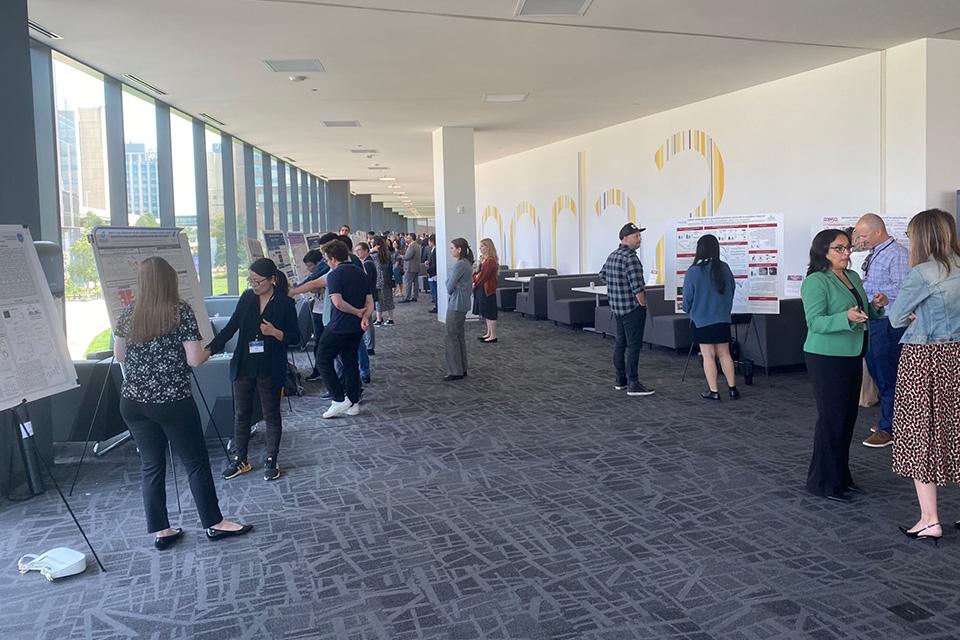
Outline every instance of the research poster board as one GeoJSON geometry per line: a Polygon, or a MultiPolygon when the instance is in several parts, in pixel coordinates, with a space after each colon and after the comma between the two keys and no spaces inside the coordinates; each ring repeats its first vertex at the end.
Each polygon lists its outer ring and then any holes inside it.
{"type": "Polygon", "coordinates": [[[257,259],[265,257],[265,253],[262,245],[259,240],[252,238],[246,238],[248,256],[249,258],[249,263],[251,263],[257,259]]]}
{"type": "Polygon", "coordinates": [[[720,243],[721,257],[730,267],[736,282],[733,313],[779,314],[780,300],[783,296],[782,273],[784,236],[783,214],[755,214],[749,215],[683,219],[672,223],[673,232],[668,235],[667,257],[668,263],[665,276],[665,298],[675,300],[677,312],[682,312],[682,293],[684,276],[695,258],[697,241],[705,234],[714,234],[720,243]]]}
{"type": "Polygon", "coordinates": [[[320,241],[321,235],[319,234],[310,234],[305,236],[306,242],[307,240],[307,245],[310,250],[319,250],[321,245],[320,241]]]}
{"type": "MultiPolygon", "coordinates": [[[[906,233],[910,218],[909,216],[888,216],[884,215],[883,219],[888,232],[894,239],[905,247],[909,247],[909,240],[906,233]]],[[[859,215],[845,216],[832,215],[828,216],[822,216],[817,227],[812,230],[813,235],[822,230],[835,228],[840,230],[855,226],[860,217],[859,215]]],[[[862,266],[869,252],[868,250],[856,250],[850,256],[850,268],[863,277],[862,266]]]]}
{"type": "Polygon", "coordinates": [[[303,260],[308,250],[308,246],[306,236],[303,232],[291,231],[287,233],[287,238],[292,256],[293,264],[296,268],[298,276],[297,283],[310,274],[303,262],[303,260]]]}
{"type": "Polygon", "coordinates": [[[213,340],[214,335],[202,294],[187,236],[178,228],[104,227],[96,227],[93,232],[93,251],[111,324],[115,328],[120,311],[135,299],[140,263],[147,258],[156,256],[165,259],[178,273],[180,299],[191,306],[197,319],[201,335],[205,344],[213,340]]]}
{"type": "Polygon", "coordinates": [[[0,410],[10,409],[25,401],[30,402],[78,387],[76,372],[68,348],[59,313],[40,263],[29,229],[20,225],[0,225],[0,302],[0,410]]]}
{"type": "Polygon", "coordinates": [[[295,283],[299,281],[297,270],[290,261],[290,253],[286,233],[282,231],[269,230],[263,232],[264,242],[267,257],[274,261],[280,271],[284,273],[290,283],[295,283]]]}

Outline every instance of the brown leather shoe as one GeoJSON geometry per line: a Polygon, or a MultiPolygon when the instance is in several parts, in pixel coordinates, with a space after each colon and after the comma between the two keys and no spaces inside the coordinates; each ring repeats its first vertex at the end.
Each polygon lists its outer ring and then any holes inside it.
{"type": "Polygon", "coordinates": [[[889,446],[893,444],[894,438],[889,432],[879,431],[873,433],[861,443],[865,446],[873,448],[881,448],[889,446]]]}

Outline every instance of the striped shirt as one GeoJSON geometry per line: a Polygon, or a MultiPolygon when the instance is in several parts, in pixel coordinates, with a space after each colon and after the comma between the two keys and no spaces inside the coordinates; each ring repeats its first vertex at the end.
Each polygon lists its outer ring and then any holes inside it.
{"type": "Polygon", "coordinates": [[[608,298],[611,309],[616,315],[621,316],[628,314],[639,306],[635,295],[645,290],[643,267],[636,252],[625,245],[621,244],[616,250],[609,255],[599,274],[606,283],[608,291],[608,298]]]}

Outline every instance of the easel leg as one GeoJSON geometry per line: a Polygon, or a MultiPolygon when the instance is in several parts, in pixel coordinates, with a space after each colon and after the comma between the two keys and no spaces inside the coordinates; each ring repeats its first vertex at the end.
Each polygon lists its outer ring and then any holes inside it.
{"type": "Polygon", "coordinates": [[[171,466],[173,474],[179,514],[182,519],[182,507],[180,497],[179,486],[176,469],[176,463],[171,443],[168,442],[169,453],[170,453],[171,466]]]}
{"type": "MultiPolygon", "coordinates": [[[[755,324],[755,316],[752,316],[750,325],[748,327],[748,334],[749,334],[752,327],[753,332],[761,358],[764,363],[765,375],[769,376],[769,364],[767,361],[763,348],[759,334],[759,331],[755,324]]],[[[749,335],[748,335],[747,340],[749,340],[749,335]]]]}
{"type": "Polygon", "coordinates": [[[77,482],[82,464],[85,457],[88,442],[91,436],[101,405],[107,383],[112,372],[112,368],[114,361],[114,357],[112,354],[105,372],[104,378],[92,418],[91,419],[89,428],[84,440],[81,456],[76,466],[76,471],[68,493],[71,497],[77,482]]]}
{"type": "Polygon", "coordinates": [[[694,348],[695,342],[691,341],[690,347],[688,353],[682,375],[681,382],[685,382],[685,376],[687,372],[690,360],[691,360],[692,354],[694,348]]]}
{"type": "Polygon", "coordinates": [[[226,445],[225,445],[218,427],[208,404],[203,393],[201,386],[195,372],[191,370],[197,389],[201,397],[202,402],[208,414],[211,424],[213,425],[219,441],[229,463],[230,456],[226,445]]]}

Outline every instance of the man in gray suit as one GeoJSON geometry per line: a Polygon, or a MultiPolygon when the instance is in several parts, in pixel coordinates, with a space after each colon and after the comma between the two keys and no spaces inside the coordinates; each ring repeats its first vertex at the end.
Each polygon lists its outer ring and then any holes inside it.
{"type": "Polygon", "coordinates": [[[421,247],[416,238],[416,234],[410,233],[407,236],[407,247],[403,259],[404,264],[403,285],[403,299],[398,302],[404,303],[417,301],[418,297],[418,288],[417,279],[422,267],[421,260],[421,247]]]}

